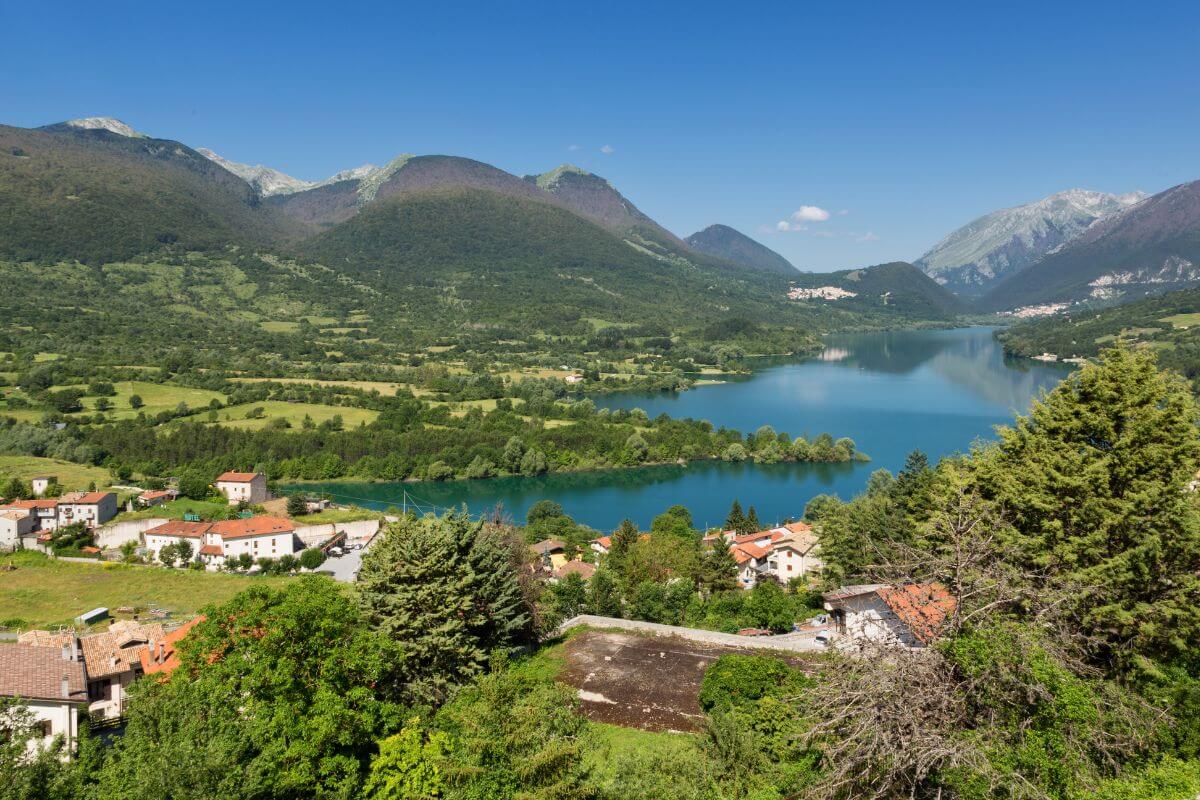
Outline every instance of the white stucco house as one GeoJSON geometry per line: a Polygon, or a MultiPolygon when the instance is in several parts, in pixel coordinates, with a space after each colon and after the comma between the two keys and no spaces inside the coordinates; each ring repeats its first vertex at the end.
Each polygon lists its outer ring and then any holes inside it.
{"type": "Polygon", "coordinates": [[[269,499],[266,476],[261,473],[247,473],[230,471],[222,474],[216,479],[215,486],[219,492],[225,496],[232,506],[243,502],[253,504],[262,503],[269,499]]]}
{"type": "MultiPolygon", "coordinates": [[[[79,736],[79,710],[87,705],[86,673],[80,652],[74,644],[61,647],[40,647],[12,644],[0,646],[0,697],[15,699],[19,708],[27,712],[35,725],[33,735],[27,740],[30,753],[49,746],[59,737],[68,753],[74,749],[79,736]]],[[[6,720],[0,719],[0,728],[6,720]]]]}
{"type": "Polygon", "coordinates": [[[247,518],[212,522],[194,522],[174,520],[144,531],[146,548],[156,560],[164,546],[185,542],[189,543],[196,558],[211,567],[221,567],[228,559],[247,554],[256,560],[260,558],[278,558],[284,555],[294,555],[304,547],[296,536],[294,523],[289,519],[267,516],[256,516],[247,518]]]}
{"type": "Polygon", "coordinates": [[[33,532],[35,520],[31,511],[27,509],[10,509],[8,510],[0,510],[0,551],[10,551],[20,548],[21,538],[33,532]]]}
{"type": "Polygon", "coordinates": [[[824,568],[819,556],[820,548],[819,541],[811,526],[800,521],[748,534],[738,536],[731,531],[705,537],[705,543],[711,546],[727,545],[738,566],[738,582],[744,588],[752,588],[761,579],[768,577],[785,584],[792,579],[805,576],[824,568]]]}
{"type": "Polygon", "coordinates": [[[117,496],[114,492],[71,492],[57,498],[57,525],[60,527],[82,522],[87,528],[91,529],[103,524],[117,515],[118,511],[117,496]]]}

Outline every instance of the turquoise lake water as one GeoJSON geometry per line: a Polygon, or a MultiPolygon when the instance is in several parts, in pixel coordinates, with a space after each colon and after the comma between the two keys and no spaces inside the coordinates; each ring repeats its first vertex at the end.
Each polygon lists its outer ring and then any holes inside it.
{"type": "Polygon", "coordinates": [[[830,336],[823,354],[808,360],[763,360],[754,376],[679,393],[609,395],[595,398],[600,408],[640,408],[652,417],[664,412],[678,418],[691,417],[748,432],[766,423],[778,430],[811,438],[822,432],[849,437],[872,459],[869,463],[753,465],[712,462],[583,473],[438,483],[350,483],[308,484],[307,489],[330,493],[337,499],[381,509],[406,502],[426,509],[465,505],[478,514],[500,504],[514,519],[522,519],[529,506],[543,498],[555,499],[577,520],[601,530],[611,530],[627,517],[646,527],[654,516],[677,502],[690,508],[698,526],[721,524],[733,498],[754,506],[764,522],[799,516],[812,496],[830,492],[848,498],[861,491],[869,474],[880,467],[898,471],[910,451],[921,448],[932,460],[968,449],[974,440],[994,438],[994,426],[1008,423],[1041,392],[1053,388],[1070,370],[1060,365],[1005,358],[989,327],[936,331],[906,331],[830,336]]]}

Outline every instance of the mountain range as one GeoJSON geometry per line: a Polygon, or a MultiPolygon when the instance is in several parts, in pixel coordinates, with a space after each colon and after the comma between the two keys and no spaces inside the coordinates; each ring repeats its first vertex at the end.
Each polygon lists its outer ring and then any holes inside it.
{"type": "Polygon", "coordinates": [[[1072,188],[1028,204],[991,212],[950,233],[914,263],[927,274],[956,293],[966,296],[980,296],[1004,278],[1020,271],[1069,242],[1099,220],[1116,213],[1145,198],[1142,192],[1117,195],[1072,188]]]}

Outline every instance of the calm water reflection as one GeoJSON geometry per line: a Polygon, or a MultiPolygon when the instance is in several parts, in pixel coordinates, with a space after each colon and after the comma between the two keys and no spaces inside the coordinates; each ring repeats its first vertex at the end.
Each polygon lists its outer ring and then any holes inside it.
{"type": "Polygon", "coordinates": [[[424,505],[449,506],[465,503],[476,513],[500,503],[518,519],[539,498],[556,499],[574,518],[600,529],[612,529],[626,516],[643,525],[668,506],[679,502],[691,508],[698,523],[719,524],[734,497],[756,508],[764,521],[799,515],[810,498],[826,492],[848,497],[861,490],[870,472],[881,467],[896,471],[910,450],[920,448],[933,459],[968,448],[977,438],[992,438],[994,425],[1007,423],[1042,391],[1054,387],[1068,372],[1063,366],[1006,358],[987,327],[944,331],[909,331],[833,336],[821,356],[805,361],[763,361],[753,377],[675,394],[601,396],[595,399],[599,407],[642,409],[652,417],[660,413],[709,420],[715,425],[750,431],[765,423],[794,435],[814,436],[822,432],[851,437],[873,460],[867,464],[821,465],[764,465],[708,463],[617,471],[440,483],[396,484],[327,484],[315,488],[377,509],[402,503],[404,492],[424,505]]]}

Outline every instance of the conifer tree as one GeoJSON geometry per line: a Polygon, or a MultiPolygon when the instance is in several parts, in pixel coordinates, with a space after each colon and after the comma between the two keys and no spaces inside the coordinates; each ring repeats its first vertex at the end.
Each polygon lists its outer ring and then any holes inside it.
{"type": "Polygon", "coordinates": [[[744,528],[746,524],[746,519],[739,501],[735,498],[725,521],[724,528],[726,530],[736,531],[740,533],[744,528]]]}
{"type": "Polygon", "coordinates": [[[756,512],[754,506],[750,506],[745,518],[745,528],[742,533],[746,534],[755,533],[763,529],[756,512]]]}
{"type": "Polygon", "coordinates": [[[477,674],[487,656],[477,633],[488,624],[479,599],[480,581],[463,546],[464,528],[453,515],[448,518],[403,519],[390,525],[364,557],[358,578],[359,596],[372,626],[405,646],[407,675],[416,696],[424,692],[436,699],[444,698],[450,687],[477,674]]]}

